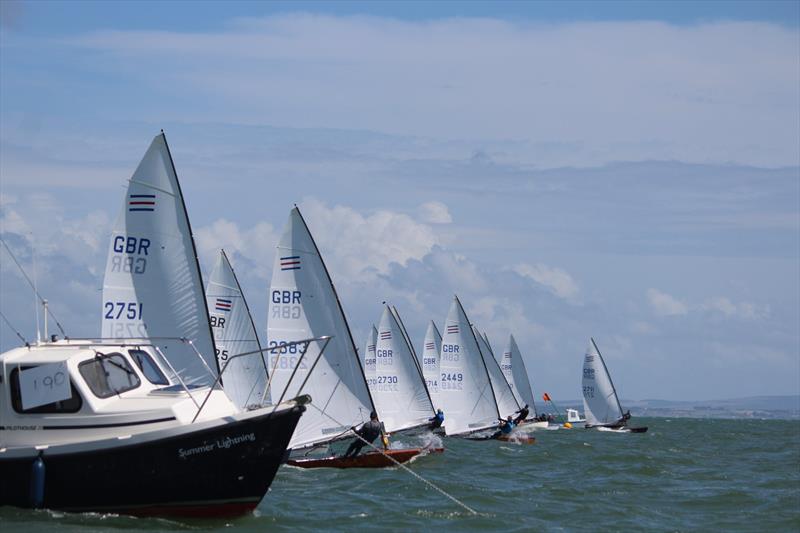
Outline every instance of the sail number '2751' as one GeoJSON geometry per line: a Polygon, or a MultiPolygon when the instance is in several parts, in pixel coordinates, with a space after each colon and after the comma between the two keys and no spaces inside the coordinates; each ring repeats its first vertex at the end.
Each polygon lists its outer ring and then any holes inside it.
{"type": "Polygon", "coordinates": [[[140,302],[104,302],[104,319],[115,320],[124,318],[128,320],[141,320],[142,316],[143,304],[140,302]]]}

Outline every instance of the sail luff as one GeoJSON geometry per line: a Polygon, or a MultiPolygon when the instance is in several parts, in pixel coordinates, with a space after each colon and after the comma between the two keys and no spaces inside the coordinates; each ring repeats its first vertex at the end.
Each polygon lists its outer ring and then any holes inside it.
{"type": "MultiPolygon", "coordinates": [[[[502,418],[501,417],[497,400],[497,396],[495,392],[486,362],[481,350],[480,345],[475,335],[474,327],[470,325],[469,329],[476,346],[483,365],[484,370],[488,379],[488,383],[491,391],[494,404],[498,419],[502,418]]],[[[460,301],[456,295],[455,299],[464,316],[467,316],[460,301]]]]}

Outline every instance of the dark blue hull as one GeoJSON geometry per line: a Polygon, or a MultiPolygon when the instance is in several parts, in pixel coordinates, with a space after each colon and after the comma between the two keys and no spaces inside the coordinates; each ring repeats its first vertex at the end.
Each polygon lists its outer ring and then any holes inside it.
{"type": "Polygon", "coordinates": [[[92,451],[60,454],[43,450],[41,455],[44,465],[43,474],[34,467],[35,458],[16,459],[0,457],[0,504],[21,507],[41,507],[72,512],[107,512],[138,515],[227,516],[245,513],[256,507],[268,489],[283,458],[290,439],[305,407],[299,406],[290,409],[232,422],[215,427],[141,443],[104,448],[92,451]],[[37,493],[37,483],[44,486],[37,493]]]}

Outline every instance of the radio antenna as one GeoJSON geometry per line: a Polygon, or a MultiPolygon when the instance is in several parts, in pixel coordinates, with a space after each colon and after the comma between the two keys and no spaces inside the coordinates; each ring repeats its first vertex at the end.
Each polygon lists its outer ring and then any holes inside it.
{"type": "MultiPolygon", "coordinates": [[[[41,302],[42,306],[45,300],[39,293],[34,282],[32,281],[16,258],[14,254],[4,239],[0,237],[0,240],[15,264],[18,268],[29,285],[33,288],[35,296],[39,299],[35,306],[37,309],[37,332],[38,330],[38,306],[41,302]]],[[[62,326],[51,310],[49,306],[47,308],[47,312],[53,320],[64,338],[67,336],[62,326]]]]}

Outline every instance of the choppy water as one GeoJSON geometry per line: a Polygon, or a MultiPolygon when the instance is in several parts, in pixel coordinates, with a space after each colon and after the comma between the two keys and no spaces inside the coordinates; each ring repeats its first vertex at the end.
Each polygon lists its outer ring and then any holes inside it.
{"type": "Polygon", "coordinates": [[[651,426],[647,434],[612,434],[580,429],[536,432],[537,444],[527,445],[445,439],[446,453],[419,459],[411,468],[481,513],[475,517],[401,470],[347,470],[282,468],[255,515],[227,522],[201,521],[183,522],[92,514],[70,515],[48,511],[28,511],[0,508],[0,529],[3,533],[41,531],[147,531],[232,529],[246,531],[372,530],[377,531],[439,530],[476,531],[490,530],[517,531],[653,530],[660,531],[800,531],[800,421],[653,419],[635,419],[636,424],[651,426]]]}

